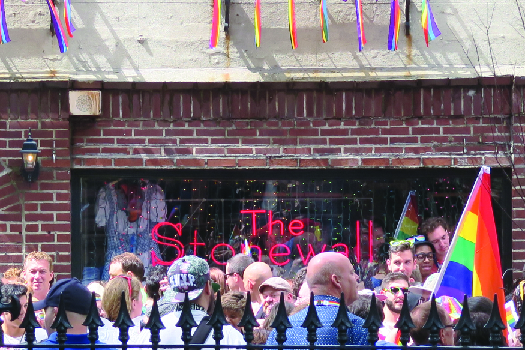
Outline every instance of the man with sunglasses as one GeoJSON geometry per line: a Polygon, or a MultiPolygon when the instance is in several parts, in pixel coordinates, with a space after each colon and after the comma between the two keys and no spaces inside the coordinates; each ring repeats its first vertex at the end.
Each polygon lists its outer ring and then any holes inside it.
{"type": "Polygon", "coordinates": [[[243,254],[237,254],[231,258],[227,261],[226,268],[225,281],[228,286],[230,291],[237,292],[245,292],[244,283],[243,279],[246,268],[254,262],[253,258],[251,256],[243,254]]]}
{"type": "Polygon", "coordinates": [[[394,272],[386,275],[382,282],[381,289],[382,287],[381,294],[386,296],[385,304],[383,308],[385,317],[383,323],[383,327],[379,329],[380,339],[393,339],[398,330],[395,325],[399,319],[404,299],[404,294],[408,292],[409,284],[409,280],[406,274],[401,272],[394,272]]]}
{"type": "Polygon", "coordinates": [[[450,243],[450,235],[447,222],[444,218],[440,217],[433,217],[424,221],[421,226],[421,233],[427,237],[427,240],[431,242],[434,246],[436,251],[438,264],[441,265],[444,261],[449,249],[450,243]]]}

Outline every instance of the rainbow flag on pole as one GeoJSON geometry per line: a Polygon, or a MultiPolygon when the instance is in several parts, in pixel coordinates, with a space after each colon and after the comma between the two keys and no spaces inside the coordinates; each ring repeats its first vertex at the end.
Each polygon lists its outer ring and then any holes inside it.
{"type": "Polygon", "coordinates": [[[396,230],[394,236],[394,240],[404,240],[410,237],[417,235],[417,229],[419,224],[419,220],[417,208],[417,199],[415,191],[410,191],[407,197],[405,205],[402,213],[396,230]]]}
{"type": "Polygon", "coordinates": [[[364,27],[363,21],[362,6],[362,1],[360,0],[355,0],[356,12],[356,19],[357,29],[358,39],[359,51],[362,51],[363,48],[367,41],[366,42],[364,27]]]}
{"type": "Polygon", "coordinates": [[[437,26],[428,0],[422,0],[422,16],[421,21],[427,47],[429,46],[429,42],[441,35],[441,33],[437,26]]]}
{"type": "Polygon", "coordinates": [[[397,50],[398,46],[399,31],[400,27],[401,17],[401,12],[399,2],[399,0],[391,0],[391,13],[389,29],[388,45],[388,49],[392,51],[397,50]]]}
{"type": "Polygon", "coordinates": [[[0,0],[0,44],[5,44],[9,42],[10,42],[10,38],[8,32],[5,13],[5,7],[4,0],[0,0]]]}
{"type": "Polygon", "coordinates": [[[437,297],[447,295],[462,300],[465,293],[468,297],[477,296],[485,296],[493,301],[494,293],[498,295],[501,318],[506,323],[506,315],[503,301],[505,300],[498,243],[491,200],[490,167],[482,167],[476,180],[459,222],[436,284],[435,292],[437,297]]]}

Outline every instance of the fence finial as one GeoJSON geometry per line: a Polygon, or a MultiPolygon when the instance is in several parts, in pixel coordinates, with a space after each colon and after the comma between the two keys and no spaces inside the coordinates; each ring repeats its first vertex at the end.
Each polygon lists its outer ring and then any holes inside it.
{"type": "Polygon", "coordinates": [[[61,293],[59,301],[59,306],[58,311],[53,323],[52,322],[51,328],[56,329],[57,333],[57,340],[60,346],[66,343],[67,337],[66,333],[68,328],[73,328],[69,322],[66,314],[65,305],[65,301],[63,296],[61,293]]]}
{"type": "Polygon", "coordinates": [[[464,295],[463,308],[460,317],[457,324],[454,329],[460,332],[459,342],[461,346],[466,346],[470,345],[471,341],[470,337],[472,332],[476,329],[471,319],[468,304],[468,298],[466,294],[464,295]]]}
{"type": "Polygon", "coordinates": [[[271,326],[273,328],[275,328],[277,333],[276,338],[277,343],[282,346],[287,339],[286,332],[287,328],[292,328],[292,326],[288,319],[284,302],[284,292],[281,292],[280,300],[276,316],[271,326]]]}
{"type": "Polygon", "coordinates": [[[91,301],[89,312],[83,324],[83,325],[88,327],[89,331],[88,338],[90,340],[93,350],[96,341],[98,340],[98,328],[103,326],[97,307],[96,300],[95,292],[92,292],[92,296],[91,301]]]}
{"type": "Polygon", "coordinates": [[[188,345],[192,338],[191,332],[191,328],[192,328],[198,325],[195,321],[191,312],[191,308],[188,296],[188,292],[185,292],[185,296],[181,313],[179,320],[175,326],[182,328],[182,334],[181,339],[184,343],[186,348],[188,345]]]}
{"type": "MultiPolygon", "coordinates": [[[[35,317],[35,312],[32,300],[32,293],[29,293],[28,298],[28,306],[23,320],[20,325],[20,328],[25,328],[25,339],[29,346],[33,345],[36,339],[35,334],[35,328],[41,328],[35,317]]],[[[14,319],[12,314],[10,318],[14,319]]]]}
{"type": "Polygon", "coordinates": [[[408,306],[407,293],[404,293],[404,299],[400,315],[395,327],[400,330],[401,333],[400,340],[403,346],[406,346],[410,339],[410,328],[416,328],[412,320],[408,306]]]}
{"type": "Polygon", "coordinates": [[[314,298],[314,294],[315,293],[311,292],[310,297],[310,303],[306,317],[304,321],[301,326],[302,327],[307,329],[307,340],[310,344],[310,347],[313,348],[315,343],[317,340],[317,329],[322,327],[322,324],[319,319],[315,305],[314,298]]]}
{"type": "Polygon", "coordinates": [[[501,331],[506,329],[504,325],[500,314],[498,302],[497,294],[494,294],[494,299],[492,311],[489,319],[487,323],[483,328],[490,330],[490,338],[489,338],[491,345],[502,345],[502,338],[501,331]]]}
{"type": "Polygon", "coordinates": [[[129,328],[133,327],[134,323],[130,317],[127,307],[125,295],[125,291],[122,291],[121,298],[119,313],[114,323],[113,327],[117,327],[120,331],[118,339],[122,342],[123,346],[126,346],[129,339],[129,335],[128,332],[129,328]]]}
{"type": "Polygon", "coordinates": [[[430,311],[426,322],[422,328],[424,329],[428,329],[430,333],[429,339],[429,343],[434,346],[438,344],[440,340],[440,330],[446,327],[441,322],[437,308],[436,300],[435,295],[432,294],[430,311]]]}
{"type": "Polygon", "coordinates": [[[160,341],[160,336],[159,334],[161,329],[166,329],[162,322],[158,308],[158,297],[156,294],[154,297],[154,301],[150,315],[147,323],[144,328],[150,329],[151,337],[152,348],[157,348],[160,341]]]}
{"type": "Polygon", "coordinates": [[[246,299],[246,303],[243,315],[238,325],[240,327],[244,327],[245,339],[248,344],[252,343],[254,339],[253,329],[259,325],[254,315],[253,311],[251,307],[251,294],[248,290],[246,299]]]}
{"type": "Polygon", "coordinates": [[[220,345],[220,341],[224,336],[222,330],[224,325],[227,325],[228,323],[224,315],[222,305],[221,299],[221,295],[220,291],[217,291],[217,297],[213,312],[210,319],[207,324],[212,326],[214,330],[213,338],[215,341],[217,346],[220,345]]]}
{"type": "Polygon", "coordinates": [[[348,314],[348,310],[346,306],[344,297],[344,293],[342,291],[340,298],[340,303],[337,314],[332,326],[338,329],[338,341],[341,346],[344,346],[348,340],[348,336],[347,329],[353,326],[353,325],[349,318],[348,314]]]}
{"type": "Polygon", "coordinates": [[[372,294],[370,309],[367,317],[362,327],[368,329],[368,341],[370,345],[374,345],[379,339],[378,334],[378,330],[383,326],[379,311],[377,306],[376,295],[372,294]]]}

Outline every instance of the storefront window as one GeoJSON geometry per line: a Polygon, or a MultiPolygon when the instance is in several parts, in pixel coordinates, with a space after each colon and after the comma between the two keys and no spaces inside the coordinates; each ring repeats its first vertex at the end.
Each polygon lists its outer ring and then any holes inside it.
{"type": "MultiPolygon", "coordinates": [[[[290,276],[306,264],[313,255],[323,251],[340,251],[354,261],[357,254],[362,259],[381,260],[382,244],[389,241],[394,234],[409,191],[416,191],[419,220],[434,216],[444,216],[452,227],[457,223],[476,176],[476,171],[464,172],[444,177],[432,177],[432,173],[414,172],[412,177],[385,170],[384,178],[361,176],[346,178],[334,172],[332,176],[304,178],[296,172],[280,173],[278,178],[289,177],[289,179],[260,179],[260,173],[239,173],[245,179],[234,179],[217,173],[217,177],[173,176],[125,176],[125,174],[79,173],[74,177],[74,197],[79,203],[73,204],[73,252],[79,256],[72,259],[73,274],[86,280],[108,279],[109,262],[113,256],[126,252],[132,252],[139,256],[147,267],[156,264],[168,265],[182,255],[193,254],[206,258],[210,264],[222,267],[233,254],[251,254],[255,259],[269,262],[284,276],[290,276]],[[374,248],[373,258],[369,257],[370,243],[374,248]],[[355,251],[358,236],[360,252],[355,251]],[[371,233],[373,242],[368,242],[371,233]]],[[[503,184],[493,176],[493,199],[499,202],[502,196],[503,184]]],[[[494,205],[494,211],[500,213],[502,206],[494,205]]],[[[501,232],[501,220],[495,222],[501,232]]]]}

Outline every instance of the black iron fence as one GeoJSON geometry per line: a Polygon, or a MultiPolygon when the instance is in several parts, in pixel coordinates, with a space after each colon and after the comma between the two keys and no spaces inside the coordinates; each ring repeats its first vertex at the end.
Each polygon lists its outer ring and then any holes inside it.
{"type": "MultiPolygon", "coordinates": [[[[192,350],[200,348],[229,349],[277,349],[281,350],[292,349],[345,349],[354,348],[363,350],[372,349],[421,349],[421,346],[407,346],[410,340],[410,330],[415,327],[411,318],[406,295],[396,328],[400,330],[400,341],[402,345],[376,346],[378,339],[378,331],[382,326],[382,322],[374,294],[368,315],[363,325],[368,331],[368,346],[347,344],[349,338],[348,331],[353,326],[348,316],[343,293],[336,318],[331,326],[336,328],[338,344],[317,346],[317,329],[323,326],[317,314],[312,293],[307,315],[302,325],[307,331],[307,346],[283,345],[287,340],[287,329],[292,327],[286,312],[283,293],[281,297],[276,317],[271,326],[276,332],[276,346],[254,345],[254,328],[259,326],[251,307],[251,298],[248,292],[244,314],[238,326],[243,327],[246,346],[223,345],[219,342],[223,339],[223,326],[228,324],[222,309],[220,293],[218,294],[214,310],[207,324],[212,327],[212,336],[215,341],[214,345],[192,344],[192,329],[197,326],[191,311],[191,305],[186,294],[179,319],[176,325],[182,329],[181,344],[160,344],[160,330],[165,328],[161,320],[156,299],[153,305],[151,314],[145,327],[151,334],[151,344],[147,345],[128,344],[129,338],[128,329],[134,326],[127,309],[124,293],[122,293],[119,314],[113,326],[119,329],[119,339],[122,343],[117,346],[124,350],[128,348],[146,348],[155,350],[159,348],[182,348],[186,350],[192,350]]],[[[69,348],[93,349],[98,348],[115,348],[115,345],[104,345],[96,344],[99,337],[98,328],[103,326],[97,307],[94,293],[93,292],[89,313],[83,324],[88,327],[88,338],[91,344],[65,344],[67,337],[67,330],[71,327],[61,298],[57,314],[51,327],[57,332],[58,345],[40,345],[35,342],[35,329],[41,327],[36,319],[31,296],[29,296],[28,307],[20,328],[25,328],[26,344],[4,345],[4,335],[0,326],[0,347],[23,349],[54,348],[60,349],[69,348]]],[[[466,295],[461,315],[454,328],[458,335],[458,345],[447,347],[447,349],[503,348],[508,349],[503,333],[506,328],[500,314],[496,295],[489,320],[483,327],[483,331],[488,331],[491,347],[472,345],[471,336],[476,329],[470,316],[466,295]]],[[[422,328],[429,331],[428,347],[437,347],[440,341],[439,331],[446,327],[439,318],[435,298],[431,298],[430,314],[422,328]]],[[[12,320],[18,318],[20,311],[20,304],[18,298],[13,298],[9,304],[0,304],[0,312],[9,312],[12,320]]],[[[514,329],[521,331],[520,338],[521,344],[525,344],[525,308],[523,308],[514,329]]]]}

